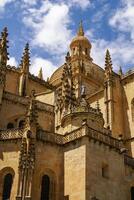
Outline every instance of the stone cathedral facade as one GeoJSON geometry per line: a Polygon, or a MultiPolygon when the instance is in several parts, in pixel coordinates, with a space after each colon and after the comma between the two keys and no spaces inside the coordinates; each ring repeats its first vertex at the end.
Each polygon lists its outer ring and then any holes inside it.
{"type": "Polygon", "coordinates": [[[8,38],[7,27],[3,30],[0,40],[0,200],[101,200],[134,200],[134,99],[134,71],[131,70],[124,75],[120,68],[119,73],[114,72],[112,66],[112,62],[109,51],[107,49],[105,60],[105,65],[104,69],[94,63],[90,55],[92,45],[84,34],[82,24],[80,24],[76,37],[70,42],[70,49],[65,58],[65,63],[57,69],[47,81],[43,80],[42,70],[39,71],[38,77],[29,73],[30,63],[29,45],[26,44],[19,67],[14,67],[7,65],[8,55],[8,38]]]}

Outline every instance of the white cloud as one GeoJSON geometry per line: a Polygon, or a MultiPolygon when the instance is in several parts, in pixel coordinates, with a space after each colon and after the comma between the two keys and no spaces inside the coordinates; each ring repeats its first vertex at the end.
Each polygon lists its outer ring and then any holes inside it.
{"type": "Polygon", "coordinates": [[[0,13],[3,13],[6,5],[10,3],[16,1],[14,0],[0,0],[0,13]]]}
{"type": "Polygon", "coordinates": [[[119,30],[123,32],[130,33],[131,38],[134,43],[134,21],[133,23],[134,15],[134,1],[132,0],[122,0],[122,6],[118,9],[117,10],[114,14],[112,18],[110,19],[109,24],[115,28],[117,29],[115,30],[119,30]]]}
{"type": "Polygon", "coordinates": [[[42,66],[43,73],[43,77],[46,81],[47,77],[51,77],[49,76],[57,69],[52,62],[46,59],[44,59],[40,57],[34,57],[31,59],[32,61],[30,69],[30,72],[33,74],[38,75],[39,71],[39,70],[42,66]]]}
{"type": "Polygon", "coordinates": [[[18,66],[18,62],[16,61],[15,57],[10,57],[7,63],[9,65],[17,67],[18,66]]]}
{"type": "Polygon", "coordinates": [[[35,5],[36,4],[38,0],[22,0],[22,3],[29,5],[35,5]]]}
{"type": "Polygon", "coordinates": [[[110,4],[108,3],[104,3],[101,9],[100,9],[96,12],[95,13],[93,16],[93,20],[91,21],[95,22],[99,22],[99,23],[104,21],[102,20],[105,15],[106,18],[106,14],[109,13],[110,8],[110,4]]]}
{"type": "Polygon", "coordinates": [[[33,8],[35,9],[29,9],[25,16],[23,20],[26,26],[31,27],[33,31],[33,38],[32,42],[34,46],[43,47],[45,51],[47,51],[52,54],[60,54],[66,51],[68,45],[71,38],[71,32],[68,27],[70,21],[69,12],[69,7],[65,4],[59,4],[53,3],[53,4],[48,1],[44,1],[39,9],[33,8]]]}
{"type": "Polygon", "coordinates": [[[70,0],[69,3],[70,6],[75,6],[79,7],[84,10],[86,9],[91,5],[91,1],[89,0],[70,0]]]}
{"type": "Polygon", "coordinates": [[[120,65],[128,66],[128,62],[131,66],[132,65],[134,64],[133,60],[134,54],[134,26],[133,22],[134,16],[134,1],[132,0],[121,0],[121,5],[112,15],[109,21],[109,25],[114,28],[115,28],[117,35],[116,39],[112,41],[107,41],[103,39],[99,39],[95,40],[93,37],[93,50],[92,54],[95,61],[96,61],[102,66],[104,66],[104,60],[105,52],[107,48],[110,49],[110,50],[112,57],[114,69],[117,70],[120,65]]]}
{"type": "MultiPolygon", "coordinates": [[[[103,39],[99,39],[93,40],[92,45],[91,55],[94,60],[94,62],[98,64],[102,67],[104,67],[105,61],[105,54],[107,49],[109,49],[111,56],[113,64],[113,69],[118,72],[119,66],[128,66],[128,63],[133,65],[134,52],[134,48],[132,43],[129,41],[125,41],[125,39],[123,35],[119,37],[115,40],[113,41],[107,41],[103,39]]],[[[127,70],[125,69],[124,69],[125,71],[127,70]]]]}
{"type": "Polygon", "coordinates": [[[5,5],[14,1],[15,0],[0,0],[0,7],[3,8],[4,8],[5,5]]]}

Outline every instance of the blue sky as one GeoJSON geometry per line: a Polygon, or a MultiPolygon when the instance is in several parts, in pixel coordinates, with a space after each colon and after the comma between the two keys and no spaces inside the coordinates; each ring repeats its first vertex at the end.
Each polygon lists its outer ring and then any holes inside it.
{"type": "Polygon", "coordinates": [[[92,45],[91,56],[92,54],[93,61],[102,67],[104,67],[105,53],[107,48],[109,49],[112,57],[114,70],[118,70],[121,65],[124,71],[126,71],[134,66],[134,0],[0,0],[0,31],[7,25],[9,33],[9,49],[10,57],[9,64],[18,66],[20,62],[24,46],[28,42],[30,43],[31,55],[31,65],[30,69],[31,73],[37,74],[41,66],[42,67],[45,80],[59,66],[64,63],[64,58],[69,48],[69,45],[72,39],[76,34],[79,23],[82,19],[86,37],[88,37],[92,45]]]}

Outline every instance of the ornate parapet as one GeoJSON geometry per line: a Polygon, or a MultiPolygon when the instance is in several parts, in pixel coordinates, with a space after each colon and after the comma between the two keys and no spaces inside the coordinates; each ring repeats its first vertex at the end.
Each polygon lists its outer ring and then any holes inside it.
{"type": "Polygon", "coordinates": [[[37,140],[44,141],[44,142],[48,142],[60,145],[63,145],[63,136],[58,134],[53,133],[49,133],[42,130],[39,130],[37,133],[37,140]]]}
{"type": "MultiPolygon", "coordinates": [[[[100,130],[96,130],[90,127],[89,127],[85,124],[79,128],[64,135],[56,134],[57,133],[52,133],[42,130],[38,130],[36,134],[36,139],[39,141],[47,142],[59,145],[63,145],[86,136],[87,137],[90,139],[95,140],[93,141],[98,142],[110,147],[111,148],[115,148],[113,149],[120,150],[123,146],[122,141],[112,137],[110,131],[105,129],[101,131],[100,130]]],[[[21,139],[23,136],[24,130],[22,129],[12,129],[10,130],[0,131],[0,140],[6,140],[17,139],[21,139]]],[[[125,162],[130,162],[130,158],[132,157],[127,157],[129,158],[126,158],[125,162]]],[[[133,159],[133,163],[134,165],[134,161],[133,159]]]]}
{"type": "Polygon", "coordinates": [[[0,131],[0,141],[3,140],[19,139],[21,139],[23,135],[24,132],[23,129],[8,129],[10,130],[6,130],[0,131]]]}
{"type": "Polygon", "coordinates": [[[60,145],[64,145],[73,141],[81,138],[85,136],[89,138],[90,139],[94,140],[95,142],[99,142],[101,145],[101,143],[107,146],[109,146],[109,148],[113,148],[119,151],[122,147],[123,145],[121,141],[117,139],[110,136],[111,132],[109,130],[106,132],[105,128],[102,132],[91,128],[86,125],[83,125],[83,126],[71,132],[64,135],[60,135],[55,133],[50,133],[43,131],[39,131],[37,134],[37,139],[41,141],[46,142],[54,143],[60,145]]]}
{"type": "Polygon", "coordinates": [[[111,133],[112,132],[107,132],[108,134],[105,133],[106,130],[101,131],[103,132],[90,128],[88,128],[88,134],[89,138],[93,139],[110,147],[110,148],[114,148],[118,150],[120,150],[123,145],[121,141],[115,138],[110,135],[111,133]]]}

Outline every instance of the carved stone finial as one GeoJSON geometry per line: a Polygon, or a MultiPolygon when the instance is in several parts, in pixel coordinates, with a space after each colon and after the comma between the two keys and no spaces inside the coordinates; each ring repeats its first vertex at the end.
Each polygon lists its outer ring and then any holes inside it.
{"type": "Polygon", "coordinates": [[[84,32],[83,28],[82,19],[79,24],[79,26],[77,34],[79,36],[84,36],[84,32]]]}
{"type": "Polygon", "coordinates": [[[121,77],[123,74],[122,67],[120,65],[118,73],[121,77]]]}
{"type": "Polygon", "coordinates": [[[105,70],[107,68],[112,70],[112,62],[109,50],[107,49],[106,53],[105,62],[105,70]]]}
{"type": "Polygon", "coordinates": [[[23,72],[26,73],[28,73],[29,72],[30,60],[29,44],[27,42],[26,45],[24,49],[23,56],[22,55],[21,65],[20,63],[23,72]]]}
{"type": "Polygon", "coordinates": [[[5,66],[6,66],[7,62],[8,58],[9,59],[8,55],[9,55],[7,51],[8,45],[7,46],[8,42],[7,38],[8,36],[8,31],[6,26],[3,30],[2,34],[1,32],[0,46],[0,64],[1,66],[0,67],[5,66]]]}
{"type": "Polygon", "coordinates": [[[66,62],[70,61],[70,57],[71,59],[70,54],[68,51],[67,54],[65,58],[66,62]]]}
{"type": "Polygon", "coordinates": [[[84,97],[85,99],[86,95],[86,87],[83,85],[81,85],[81,97],[84,97]]]}
{"type": "Polygon", "coordinates": [[[42,81],[43,80],[43,76],[42,67],[41,67],[38,74],[38,79],[39,77],[42,81]]]}
{"type": "Polygon", "coordinates": [[[98,100],[97,100],[96,104],[96,108],[99,112],[100,110],[100,105],[98,100]]]}
{"type": "Polygon", "coordinates": [[[38,129],[38,118],[37,107],[35,99],[34,101],[34,96],[31,96],[31,99],[27,110],[25,124],[25,128],[29,130],[32,128],[30,127],[34,124],[38,129]]]}
{"type": "Polygon", "coordinates": [[[106,53],[105,62],[105,73],[106,79],[109,79],[111,77],[112,71],[112,62],[109,50],[107,49],[106,53]]]}

